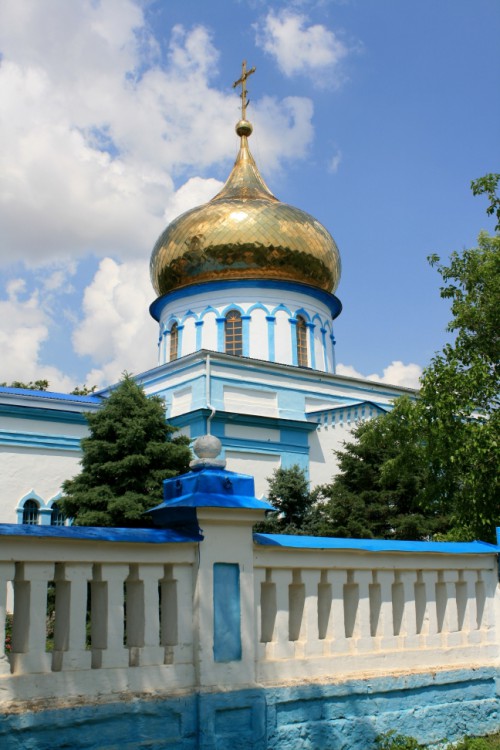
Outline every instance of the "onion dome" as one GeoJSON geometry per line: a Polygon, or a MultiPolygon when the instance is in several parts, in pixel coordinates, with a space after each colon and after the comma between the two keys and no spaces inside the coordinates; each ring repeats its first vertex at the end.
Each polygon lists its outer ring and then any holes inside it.
{"type": "Polygon", "coordinates": [[[229,178],[219,193],[207,203],[184,213],[171,222],[160,236],[152,252],[150,267],[152,284],[159,296],[192,284],[217,280],[261,279],[299,282],[334,293],[340,279],[341,267],[339,251],[333,238],[323,225],[306,212],[279,201],[269,190],[259,172],[248,146],[248,138],[252,131],[252,124],[243,118],[235,127],[241,142],[239,152],[229,178]]]}

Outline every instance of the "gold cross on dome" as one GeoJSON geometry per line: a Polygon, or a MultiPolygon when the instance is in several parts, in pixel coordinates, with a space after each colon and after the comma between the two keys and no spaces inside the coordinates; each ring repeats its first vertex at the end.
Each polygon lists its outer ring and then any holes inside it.
{"type": "Polygon", "coordinates": [[[246,82],[249,76],[255,72],[256,68],[255,66],[247,70],[246,65],[246,60],[244,60],[242,64],[242,74],[240,78],[232,84],[234,89],[241,84],[242,90],[240,95],[242,102],[242,119],[245,120],[246,118],[246,109],[250,101],[247,98],[247,93],[246,82]]]}

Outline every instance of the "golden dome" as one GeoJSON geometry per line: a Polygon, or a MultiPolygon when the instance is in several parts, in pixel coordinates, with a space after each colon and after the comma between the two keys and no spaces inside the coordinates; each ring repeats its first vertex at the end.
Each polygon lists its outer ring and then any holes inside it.
{"type": "Polygon", "coordinates": [[[240,149],[232,171],[222,190],[209,202],[183,213],[168,225],[157,241],[152,253],[150,265],[151,279],[156,292],[161,296],[175,289],[196,283],[225,279],[268,279],[292,281],[306,284],[334,293],[339,281],[341,269],[340,256],[335,241],[323,225],[306,212],[281,202],[269,191],[259,172],[248,147],[248,137],[252,131],[252,125],[244,118],[235,127],[241,141],[240,149]]]}

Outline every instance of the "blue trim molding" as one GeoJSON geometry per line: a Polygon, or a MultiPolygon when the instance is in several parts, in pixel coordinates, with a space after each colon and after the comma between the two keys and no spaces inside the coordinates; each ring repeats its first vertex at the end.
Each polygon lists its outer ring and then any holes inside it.
{"type": "Polygon", "coordinates": [[[319,300],[328,307],[331,313],[332,319],[336,319],[342,310],[342,304],[336,296],[316,287],[289,281],[269,280],[231,280],[224,281],[214,281],[194,284],[168,293],[156,299],[150,306],[149,310],[151,315],[155,320],[160,321],[162,312],[165,305],[177,300],[186,298],[191,295],[205,295],[209,291],[223,292],[226,297],[228,289],[235,290],[246,290],[250,289],[271,290],[302,293],[319,300]]]}
{"type": "Polygon", "coordinates": [[[40,433],[14,432],[0,430],[0,445],[42,449],[45,450],[53,450],[77,452],[79,453],[81,449],[80,444],[82,438],[71,437],[60,435],[49,435],[40,433]]]}

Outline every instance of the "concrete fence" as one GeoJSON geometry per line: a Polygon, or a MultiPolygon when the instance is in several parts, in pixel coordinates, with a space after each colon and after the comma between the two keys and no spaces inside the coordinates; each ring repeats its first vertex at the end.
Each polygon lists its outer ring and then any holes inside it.
{"type": "Polygon", "coordinates": [[[370,748],[377,733],[394,727],[430,741],[500,728],[496,684],[499,650],[496,547],[483,544],[444,544],[320,539],[252,534],[251,528],[263,511],[229,507],[197,509],[197,522],[203,530],[186,533],[168,529],[120,530],[0,526],[0,622],[7,625],[7,648],[0,657],[0,743],[6,748],[36,747],[139,747],[148,742],[171,748],[370,748]],[[13,590],[13,617],[6,615],[9,588],[13,590]],[[59,728],[45,745],[48,727],[59,728]]]}

